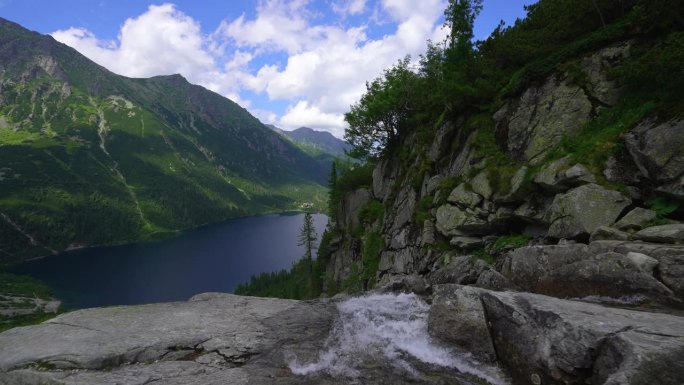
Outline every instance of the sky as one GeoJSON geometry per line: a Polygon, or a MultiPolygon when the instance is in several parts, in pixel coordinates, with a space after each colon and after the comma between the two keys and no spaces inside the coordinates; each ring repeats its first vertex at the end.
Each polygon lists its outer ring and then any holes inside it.
{"type": "MultiPolygon", "coordinates": [[[[0,16],[35,31],[50,35],[115,73],[131,77],[146,77],[179,73],[192,83],[201,85],[235,101],[265,123],[291,130],[302,126],[327,131],[341,138],[346,126],[343,116],[365,91],[365,83],[381,75],[383,71],[408,54],[417,59],[425,50],[427,41],[443,42],[447,33],[442,26],[446,0],[173,0],[166,2],[133,0],[0,0],[0,16]]],[[[503,19],[508,26],[526,15],[523,6],[536,0],[485,0],[475,26],[475,39],[485,39],[503,19]]]]}

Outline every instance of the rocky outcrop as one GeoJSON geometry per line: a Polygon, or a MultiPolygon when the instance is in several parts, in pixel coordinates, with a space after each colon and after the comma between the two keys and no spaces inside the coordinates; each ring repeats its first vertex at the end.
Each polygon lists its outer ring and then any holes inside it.
{"type": "Polygon", "coordinates": [[[616,384],[676,384],[684,381],[684,318],[670,315],[610,308],[597,305],[573,301],[564,301],[544,296],[526,293],[498,293],[490,292],[482,295],[482,301],[498,358],[510,368],[514,377],[519,383],[544,384],[577,384],[586,383],[611,385],[616,384]]]}
{"type": "MultiPolygon", "coordinates": [[[[519,248],[507,254],[502,264],[502,274],[525,291],[544,294],[562,298],[603,297],[607,300],[611,299],[634,304],[654,303],[672,306],[682,306],[683,297],[672,290],[662,276],[657,277],[653,270],[644,268],[645,262],[635,262],[635,255],[628,255],[631,250],[604,247],[600,242],[592,245],[578,244],[543,246],[532,246],[519,248]]],[[[662,271],[673,269],[678,270],[681,262],[677,259],[662,258],[661,267],[662,271]]],[[[645,257],[652,257],[647,252],[645,257]]]]}
{"type": "Polygon", "coordinates": [[[631,204],[631,200],[618,192],[609,190],[595,184],[588,184],[571,190],[565,194],[560,194],[555,197],[549,212],[549,218],[550,226],[548,236],[556,238],[574,238],[588,235],[601,226],[605,226],[613,224],[624,209],[631,204]]]}
{"type": "Polygon", "coordinates": [[[625,138],[627,148],[642,175],[655,185],[657,190],[684,201],[684,134],[684,119],[659,122],[653,120],[647,120],[636,126],[625,138]]]}
{"type": "Polygon", "coordinates": [[[563,300],[531,293],[497,292],[455,285],[441,285],[436,288],[427,328],[434,337],[473,351],[483,357],[493,356],[509,368],[515,383],[524,384],[679,384],[684,378],[684,317],[613,308],[583,302],[563,300]]]}

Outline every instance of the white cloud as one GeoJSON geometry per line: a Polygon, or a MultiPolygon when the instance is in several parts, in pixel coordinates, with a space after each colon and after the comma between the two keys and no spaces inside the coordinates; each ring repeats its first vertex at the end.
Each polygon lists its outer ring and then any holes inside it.
{"type": "Polygon", "coordinates": [[[341,0],[331,3],[331,9],[336,13],[344,16],[349,15],[355,15],[362,14],[366,9],[366,0],[341,0]]]}
{"type": "Polygon", "coordinates": [[[119,74],[135,77],[180,73],[190,81],[220,93],[239,103],[265,122],[274,123],[288,130],[303,126],[328,130],[338,136],[342,135],[345,125],[343,115],[365,90],[365,82],[380,75],[382,71],[407,54],[415,56],[424,51],[426,40],[444,37],[440,20],[446,0],[425,0],[418,2],[411,0],[334,0],[329,7],[341,20],[336,21],[321,17],[320,10],[313,9],[308,0],[263,0],[258,3],[255,16],[251,18],[244,15],[232,20],[223,20],[213,33],[203,34],[198,22],[183,13],[172,4],[152,6],[143,14],[125,21],[116,41],[102,41],[84,28],[71,28],[54,32],[54,38],[75,48],[98,63],[119,74]],[[391,33],[371,40],[368,35],[374,26],[368,17],[363,24],[345,25],[346,16],[367,13],[384,13],[397,28],[391,33]],[[266,94],[270,100],[285,100],[290,106],[279,116],[262,104],[257,104],[244,97],[248,92],[266,94]],[[274,54],[279,55],[281,62],[266,62],[274,54]]]}
{"type": "Polygon", "coordinates": [[[286,113],[278,122],[283,128],[296,128],[304,126],[312,128],[322,129],[329,131],[335,135],[341,137],[345,131],[342,128],[344,124],[343,116],[336,114],[323,112],[318,107],[310,105],[308,101],[300,101],[288,109],[286,113]]]}

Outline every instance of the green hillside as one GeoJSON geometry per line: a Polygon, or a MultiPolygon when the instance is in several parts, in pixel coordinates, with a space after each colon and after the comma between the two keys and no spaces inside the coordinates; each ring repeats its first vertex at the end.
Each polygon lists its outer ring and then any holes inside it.
{"type": "Polygon", "coordinates": [[[162,76],[146,79],[132,79],[115,75],[50,37],[28,31],[16,24],[0,19],[0,265],[79,246],[126,243],[161,237],[176,231],[227,218],[297,208],[304,202],[312,202],[322,209],[326,195],[324,183],[328,172],[308,155],[264,126],[245,110],[226,98],[188,82],[181,75],[162,76]]]}

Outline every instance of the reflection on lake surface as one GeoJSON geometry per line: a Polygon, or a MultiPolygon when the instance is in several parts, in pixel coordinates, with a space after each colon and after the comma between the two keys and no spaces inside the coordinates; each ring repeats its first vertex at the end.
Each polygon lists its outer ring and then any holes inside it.
{"type": "MultiPolygon", "coordinates": [[[[246,282],[252,274],[287,269],[304,254],[303,248],[297,245],[299,232],[303,222],[303,214],[283,214],[235,219],[202,227],[173,238],[157,242],[113,247],[102,247],[76,250],[14,266],[9,271],[16,274],[28,274],[41,280],[50,286],[67,307],[87,307],[186,300],[194,294],[211,291],[232,292],[238,284],[246,282]]],[[[313,214],[314,224],[320,237],[329,219],[324,214],[313,214]]]]}

